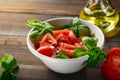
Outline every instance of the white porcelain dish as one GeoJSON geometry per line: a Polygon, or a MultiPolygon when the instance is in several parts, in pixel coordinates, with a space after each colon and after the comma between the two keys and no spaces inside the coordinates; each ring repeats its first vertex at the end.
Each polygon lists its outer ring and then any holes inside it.
{"type": "MultiPolygon", "coordinates": [[[[30,32],[34,29],[31,29],[28,34],[27,37],[27,44],[28,48],[31,52],[31,53],[41,60],[48,68],[56,72],[65,74],[69,73],[73,73],[79,71],[84,67],[85,67],[87,61],[89,57],[90,56],[86,55],[82,57],[70,59],[63,59],[53,58],[40,54],[35,50],[34,45],[31,41],[29,36],[30,32]]],[[[93,32],[98,40],[97,46],[100,46],[98,47],[103,48],[104,44],[104,36],[101,30],[96,26],[95,25],[88,22],[84,20],[80,20],[81,23],[86,25],[90,28],[91,32],[93,32]]],[[[71,23],[73,19],[74,18],[68,17],[60,17],[62,18],[57,18],[46,20],[48,22],[52,25],[57,29],[60,29],[58,28],[65,26],[63,25],[67,25],[71,24],[71,23]]]]}

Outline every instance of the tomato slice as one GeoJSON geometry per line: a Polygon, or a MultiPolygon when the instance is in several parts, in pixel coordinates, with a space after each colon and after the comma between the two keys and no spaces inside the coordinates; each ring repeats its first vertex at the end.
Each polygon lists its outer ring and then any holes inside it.
{"type": "Polygon", "coordinates": [[[64,43],[61,42],[60,45],[60,51],[61,51],[65,53],[70,57],[73,58],[74,57],[73,54],[73,50],[78,47],[75,46],[70,44],[64,43]]]}
{"type": "Polygon", "coordinates": [[[41,54],[51,57],[55,52],[54,46],[42,46],[38,48],[37,51],[41,54]]]}
{"type": "Polygon", "coordinates": [[[78,47],[75,46],[70,44],[64,43],[61,42],[60,45],[61,48],[64,48],[69,50],[73,50],[78,47]]]}
{"type": "Polygon", "coordinates": [[[45,34],[41,41],[39,41],[40,48],[42,46],[50,45],[49,46],[51,45],[54,46],[58,45],[57,44],[57,42],[54,38],[50,33],[46,33],[48,34],[45,34]]]}
{"type": "Polygon", "coordinates": [[[83,44],[81,43],[74,43],[74,44],[78,49],[78,47],[83,48],[87,50],[89,49],[83,44]]]}
{"type": "MultiPolygon", "coordinates": [[[[77,42],[77,39],[74,34],[71,30],[55,30],[55,31],[53,31],[53,34],[55,37],[58,37],[59,36],[59,37],[62,36],[64,38],[64,40],[66,40],[66,43],[67,41],[70,41],[71,43],[77,42]],[[61,35],[61,34],[63,34],[61,35]],[[60,35],[60,36],[59,35],[60,35]],[[63,36],[64,36],[64,37],[63,36]]],[[[58,39],[62,41],[61,38],[58,39]]]]}
{"type": "Polygon", "coordinates": [[[56,37],[60,35],[61,34],[68,36],[70,35],[68,34],[72,31],[70,30],[56,30],[54,31],[53,32],[54,36],[56,37]]]}
{"type": "Polygon", "coordinates": [[[71,39],[67,36],[62,35],[64,34],[60,34],[56,39],[56,40],[58,43],[59,46],[59,43],[63,42],[64,43],[72,44],[71,39]]]}
{"type": "Polygon", "coordinates": [[[66,54],[71,58],[73,58],[74,57],[73,52],[73,50],[66,49],[64,48],[60,48],[60,51],[64,52],[66,54]]]}

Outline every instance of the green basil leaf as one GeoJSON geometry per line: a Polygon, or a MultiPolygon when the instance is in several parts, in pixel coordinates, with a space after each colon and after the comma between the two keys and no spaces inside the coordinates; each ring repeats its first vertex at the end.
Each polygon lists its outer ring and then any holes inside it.
{"type": "Polygon", "coordinates": [[[4,70],[0,75],[0,80],[18,80],[18,76],[17,78],[16,74],[13,73],[8,70],[4,70]]]}
{"type": "Polygon", "coordinates": [[[87,50],[83,48],[78,48],[74,50],[73,54],[75,58],[83,56],[87,54],[87,52],[86,54],[87,50]]]}
{"type": "Polygon", "coordinates": [[[10,54],[7,54],[1,59],[0,64],[3,69],[6,69],[11,70],[17,67],[18,65],[18,64],[15,58],[10,54]]]}
{"type": "Polygon", "coordinates": [[[102,61],[106,60],[106,56],[104,52],[98,47],[93,47],[95,48],[91,48],[91,49],[87,51],[87,53],[89,56],[89,58],[87,64],[88,67],[93,67],[97,64],[99,60],[103,60],[102,61]]]}
{"type": "Polygon", "coordinates": [[[97,41],[90,37],[84,37],[82,38],[82,42],[86,47],[87,45],[88,50],[89,49],[96,47],[97,47],[97,41]]]}
{"type": "Polygon", "coordinates": [[[68,58],[70,57],[63,52],[59,51],[57,52],[58,54],[58,58],[65,59],[70,59],[68,58]]]}

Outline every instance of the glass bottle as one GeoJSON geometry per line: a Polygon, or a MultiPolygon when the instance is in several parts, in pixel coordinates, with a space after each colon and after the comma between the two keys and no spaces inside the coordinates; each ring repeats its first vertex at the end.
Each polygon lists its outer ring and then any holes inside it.
{"type": "Polygon", "coordinates": [[[119,14],[112,6],[110,0],[89,0],[85,7],[83,9],[80,14],[80,18],[88,21],[96,25],[102,30],[106,37],[110,37],[114,34],[116,33],[116,26],[119,20],[119,14]]]}

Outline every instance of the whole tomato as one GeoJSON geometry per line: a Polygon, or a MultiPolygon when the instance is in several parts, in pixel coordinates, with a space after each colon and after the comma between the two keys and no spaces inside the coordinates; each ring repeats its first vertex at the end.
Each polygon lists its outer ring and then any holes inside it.
{"type": "Polygon", "coordinates": [[[108,52],[107,57],[107,61],[106,61],[102,64],[101,71],[103,76],[105,80],[120,80],[120,48],[113,48],[108,52]]]}

